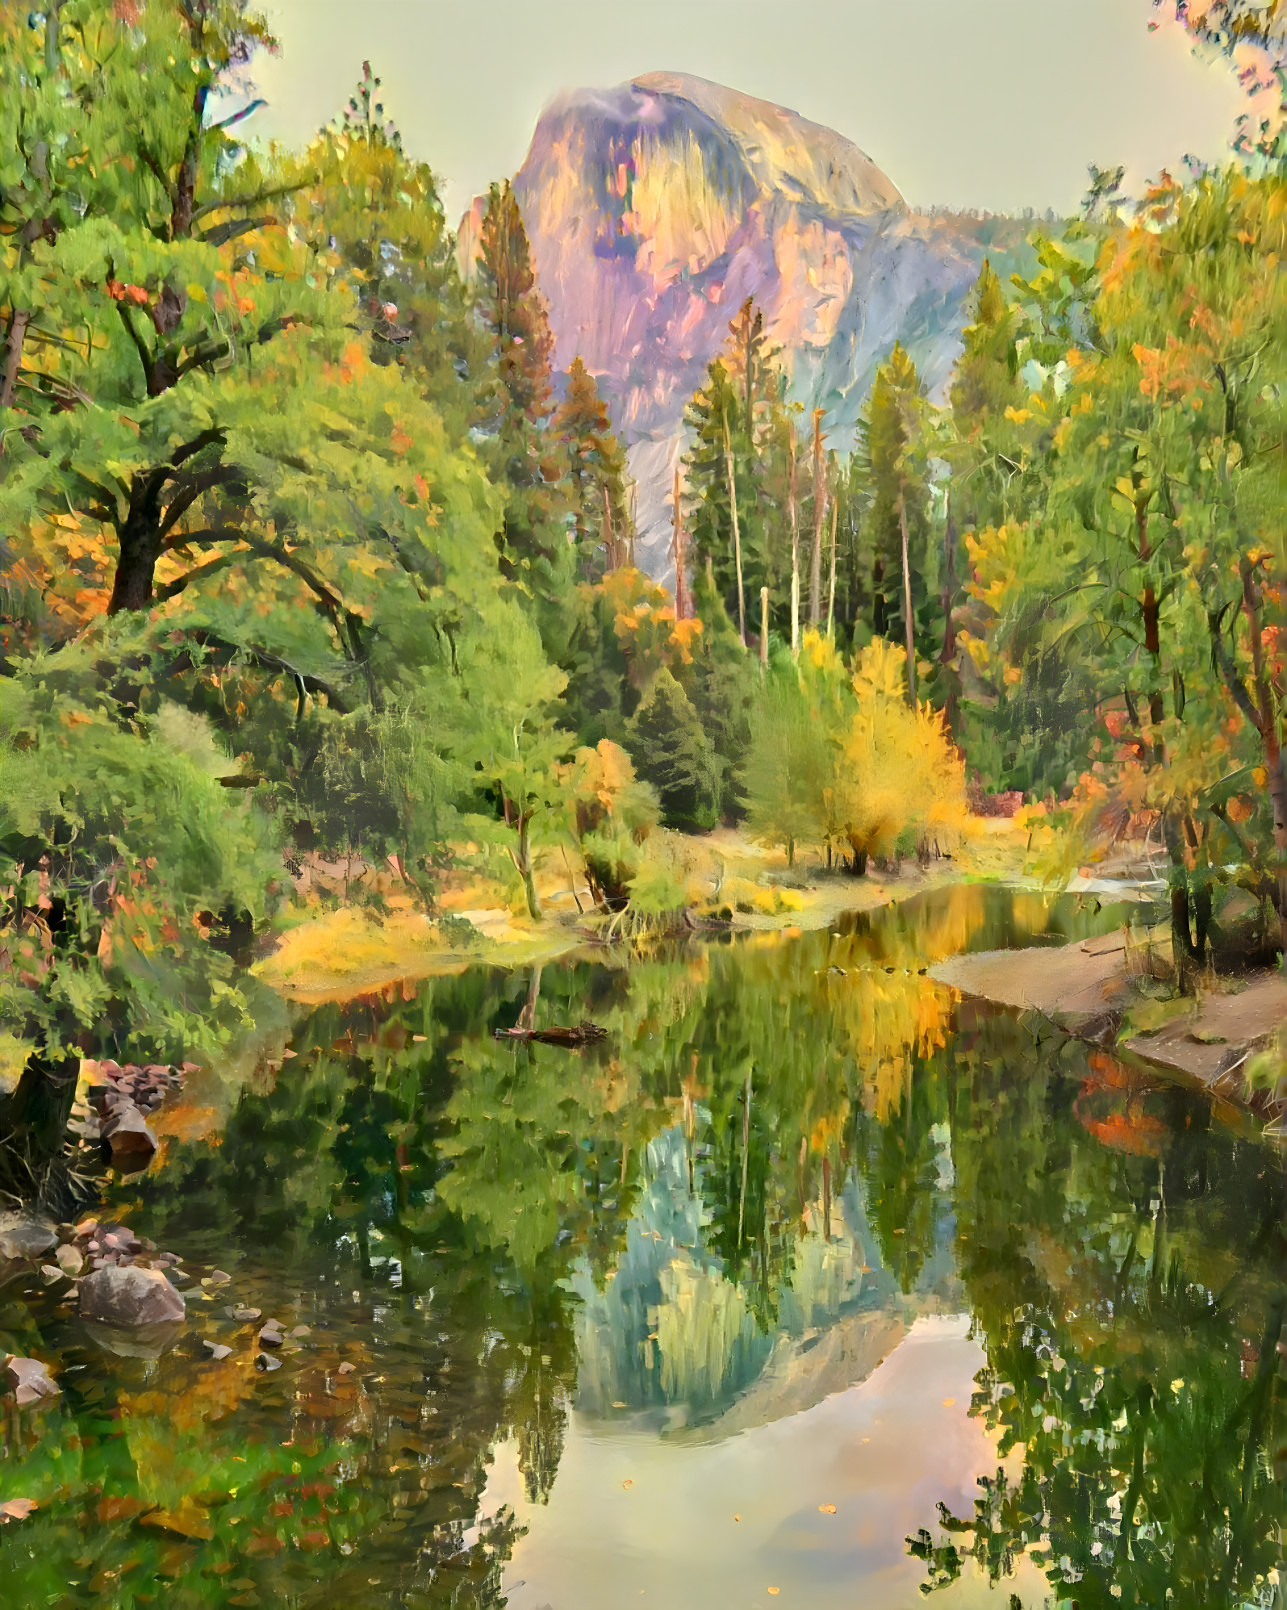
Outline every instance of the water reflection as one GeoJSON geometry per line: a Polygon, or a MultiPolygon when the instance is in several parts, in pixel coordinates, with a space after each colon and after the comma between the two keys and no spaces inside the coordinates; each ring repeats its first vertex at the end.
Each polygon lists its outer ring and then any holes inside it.
{"type": "Polygon", "coordinates": [[[61,1400],[7,1423],[0,1496],[37,1499],[36,1515],[2,1533],[8,1603],[469,1605],[616,1604],[621,1564],[675,1607],[762,1603],[905,1605],[923,1582],[957,1603],[1060,1600],[1088,1604],[1265,1603],[1278,1553],[1283,1179],[1277,1156],[1214,1114],[1211,1102],[1011,1017],[961,1006],[923,970],[942,954],[1107,930],[1124,914],[966,886],[825,933],[687,948],[630,965],[548,967],[537,981],[480,969],[400,998],[321,1008],[296,1029],[290,1059],[263,1059],[234,1090],[201,1096],[202,1123],[175,1114],[162,1162],[116,1195],[112,1211],[186,1260],[195,1278],[184,1338],[159,1361],[106,1357],[30,1272],[0,1288],[0,1347],[63,1361],[61,1400]],[[492,1041],[530,1003],[538,1024],[595,1019],[609,1036],[582,1054],[492,1041]],[[238,1304],[306,1329],[265,1373],[238,1304]]]}

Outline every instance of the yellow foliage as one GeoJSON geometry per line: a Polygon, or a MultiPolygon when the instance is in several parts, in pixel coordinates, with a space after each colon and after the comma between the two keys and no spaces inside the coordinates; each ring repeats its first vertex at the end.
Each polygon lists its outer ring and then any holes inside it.
{"type": "Polygon", "coordinates": [[[728,906],[741,913],[770,916],[803,909],[803,899],[797,891],[773,886],[762,886],[740,877],[728,877],[722,882],[717,900],[713,904],[728,906]]]}
{"type": "Polygon", "coordinates": [[[919,843],[943,846],[959,842],[972,829],[965,793],[965,762],[947,735],[941,714],[924,703],[913,709],[906,702],[904,677],[905,651],[878,638],[860,652],[851,682],[857,703],[842,741],[835,816],[842,832],[856,854],[887,855],[905,830],[914,828],[919,843]]]}
{"type": "Polygon", "coordinates": [[[571,762],[554,768],[568,805],[571,828],[579,842],[595,831],[625,831],[640,843],[658,819],[655,797],[648,786],[639,783],[629,754],[612,740],[602,739],[596,747],[583,746],[577,750],[571,762]]]}
{"type": "MultiPolygon", "coordinates": [[[[637,687],[645,687],[663,665],[676,674],[680,667],[692,664],[695,646],[704,628],[700,619],[676,620],[674,603],[668,592],[634,567],[622,566],[609,573],[597,586],[611,609],[615,634],[630,663],[630,681],[637,687]]],[[[597,588],[585,588],[586,595],[593,595],[597,588]]]]}
{"type": "MultiPolygon", "coordinates": [[[[17,1086],[31,1051],[35,1048],[32,1043],[21,1039],[7,1032],[0,1031],[0,1096],[10,1095],[17,1086]]],[[[0,941],[4,935],[0,933],[0,941]]]]}

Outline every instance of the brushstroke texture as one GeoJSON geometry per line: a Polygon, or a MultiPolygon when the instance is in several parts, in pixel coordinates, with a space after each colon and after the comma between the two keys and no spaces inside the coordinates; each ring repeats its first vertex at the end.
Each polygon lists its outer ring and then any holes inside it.
{"type": "MultiPolygon", "coordinates": [[[[852,429],[876,366],[897,338],[911,349],[931,390],[943,386],[958,351],[964,306],[985,252],[1013,249],[1025,231],[1016,221],[914,213],[875,162],[842,136],[783,108],[685,74],[652,73],[610,90],[574,90],[555,99],[537,125],[528,155],[514,182],[556,338],[556,364],[565,370],[579,354],[609,399],[638,484],[639,561],[657,576],[668,572],[672,475],[682,444],[682,409],[727,335],[728,322],[749,294],[763,307],[770,343],[781,348],[794,398],[827,411],[828,427],[842,442],[852,429]]],[[[476,202],[460,228],[465,263],[475,256],[482,205],[476,202]]]]}

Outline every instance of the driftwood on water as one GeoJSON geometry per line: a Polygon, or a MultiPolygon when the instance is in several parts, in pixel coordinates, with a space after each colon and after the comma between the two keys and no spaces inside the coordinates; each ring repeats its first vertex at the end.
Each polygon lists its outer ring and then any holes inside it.
{"type": "Polygon", "coordinates": [[[606,1031],[601,1027],[589,1021],[570,1026],[558,1026],[542,1029],[519,1027],[493,1030],[495,1039],[518,1042],[536,1042],[574,1048],[595,1042],[604,1038],[606,1031]]]}

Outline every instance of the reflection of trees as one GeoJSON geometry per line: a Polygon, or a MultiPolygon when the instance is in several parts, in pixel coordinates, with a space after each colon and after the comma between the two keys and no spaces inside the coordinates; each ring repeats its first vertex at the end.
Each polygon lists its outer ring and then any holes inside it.
{"type": "Polygon", "coordinates": [[[985,1481],[972,1518],[941,1517],[948,1537],[938,1544],[924,1531],[912,1546],[931,1566],[931,1584],[953,1580],[970,1553],[997,1579],[1024,1549],[1045,1565],[1060,1601],[1089,1606],[1242,1605],[1261,1602],[1277,1558],[1283,1492],[1269,1463],[1270,1432],[1283,1390],[1276,1349],[1283,1321],[1282,1177],[1266,1153],[1260,1178],[1243,1148],[1213,1144],[1205,1131],[1206,1098],[1172,1089],[1157,1099],[1167,1118],[1145,1148],[1111,1149],[1067,1116],[1078,1087],[1105,1078],[1104,1062],[1073,1044],[1033,1058],[1022,1029],[1000,1021],[956,1057],[952,1137],[962,1271],[987,1354],[972,1410],[1000,1435],[999,1453],[1023,1449],[1022,1474],[985,1481]]]}
{"type": "MultiPolygon", "coordinates": [[[[1,1494],[62,1495],[35,1515],[26,1534],[40,1550],[30,1576],[5,1580],[19,1603],[54,1602],[70,1579],[94,1577],[103,1595],[129,1570],[121,1605],[164,1584],[168,1603],[203,1603],[225,1578],[199,1574],[216,1564],[268,1600],[307,1604],[408,1602],[480,1607],[500,1604],[500,1575],[516,1534],[508,1514],[474,1524],[493,1445],[514,1435],[531,1495],[548,1494],[561,1450],[563,1420],[575,1366],[564,1278],[574,1255],[555,1225],[547,1243],[521,1264],[503,1242],[487,1248],[437,1188],[455,1165],[439,1144],[463,1128],[450,1111],[457,1037],[514,1011],[508,980],[474,974],[391,1010],[358,1004],[312,1016],[272,1091],[245,1092],[217,1147],[172,1144],[165,1169],[150,1183],[146,1228],[159,1243],[232,1271],[237,1299],[313,1326],[304,1348],[267,1376],[255,1370],[246,1326],[233,1357],[217,1362],[178,1350],[154,1365],[113,1363],[118,1390],[105,1394],[99,1367],[65,1377],[68,1387],[35,1446],[0,1465],[1,1494]],[[177,1570],[193,1576],[192,1596],[171,1581],[177,1570]],[[423,1546],[407,1548],[407,1527],[414,1525],[423,1546]],[[62,1457],[69,1429],[77,1465],[62,1457]]],[[[532,1122],[565,1128],[568,1114],[558,1105],[532,1122]]]]}
{"type": "MultiPolygon", "coordinates": [[[[992,1564],[1044,1538],[1085,1605],[1117,1584],[1142,1608],[1171,1580],[1179,1603],[1206,1572],[1229,1606],[1266,1567],[1270,1486],[1263,1451],[1274,1391],[1270,1275],[1281,1275],[1280,1182],[1260,1180],[1208,1134],[1197,1098],[1142,1087],[1103,1055],[1040,1045],[1008,1018],[951,1039],[949,995],[920,972],[935,953],[1017,938],[1004,895],[965,888],[827,933],[677,949],[629,967],[546,967],[536,999],[527,980],[484,969],[425,986],[414,1000],[323,1007],[295,1035],[295,1058],[251,1081],[215,1146],[172,1142],[135,1227],[189,1258],[231,1270],[237,1299],[315,1327],[305,1350],[261,1377],[247,1352],[220,1363],[176,1353],[104,1390],[99,1366],[64,1376],[65,1397],[0,1467],[1,1497],[68,1495],[24,1523],[42,1561],[19,1585],[18,1602],[56,1602],[61,1583],[142,1562],[124,1578],[154,1592],[168,1562],[197,1579],[215,1557],[269,1601],[494,1605],[514,1529],[507,1517],[478,1531],[477,1509],[494,1445],[512,1438],[531,1498],[546,1498],[556,1475],[569,1406],[666,1410],[667,1421],[715,1418],[753,1382],[770,1403],[774,1365],[835,1321],[941,1292],[952,1239],[989,1356],[976,1410],[1027,1455],[1023,1476],[986,1490],[978,1527],[925,1545],[940,1577],[974,1547],[992,1564]],[[530,1000],[536,1026],[593,1017],[609,1036],[584,1054],[494,1044],[491,1027],[513,1024],[530,1000]],[[147,1500],[193,1534],[140,1526],[131,1507],[147,1500]],[[127,1500],[119,1525],[95,1519],[104,1495],[127,1500]]],[[[1066,934],[1062,914],[1032,896],[1032,925],[1066,934]]]]}

